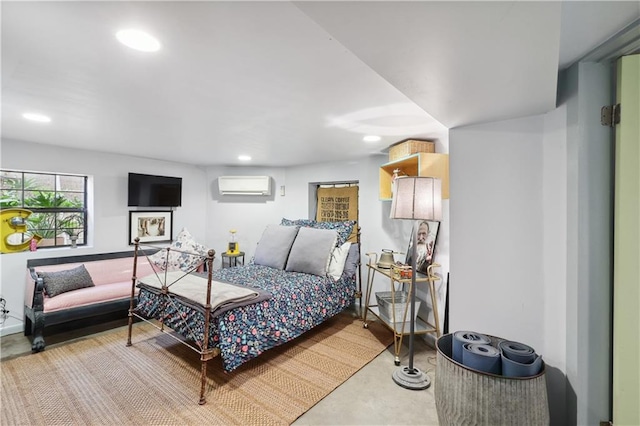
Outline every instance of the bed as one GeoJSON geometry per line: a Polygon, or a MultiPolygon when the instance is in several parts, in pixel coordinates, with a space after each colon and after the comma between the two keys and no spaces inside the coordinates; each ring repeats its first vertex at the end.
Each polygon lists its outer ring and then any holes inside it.
{"type": "MultiPolygon", "coordinates": [[[[163,248],[160,252],[160,267],[153,275],[136,278],[135,269],[132,281],[132,298],[127,345],[131,346],[132,319],[136,317],[154,323],[159,330],[166,332],[199,353],[202,362],[201,375],[200,404],[205,404],[206,362],[216,356],[221,355],[224,369],[229,372],[266,351],[292,340],[352,305],[361,292],[359,286],[360,244],[346,242],[354,222],[289,221],[284,218],[280,225],[271,225],[266,228],[257,246],[254,257],[247,265],[212,270],[214,250],[185,250],[184,246],[163,248]],[[186,267],[174,268],[167,266],[172,256],[193,259],[186,267]],[[206,265],[207,273],[197,273],[197,268],[203,261],[206,265]],[[133,301],[134,287],[138,288],[137,305],[133,301]]],[[[139,250],[140,244],[137,240],[135,244],[134,269],[139,250]]]]}

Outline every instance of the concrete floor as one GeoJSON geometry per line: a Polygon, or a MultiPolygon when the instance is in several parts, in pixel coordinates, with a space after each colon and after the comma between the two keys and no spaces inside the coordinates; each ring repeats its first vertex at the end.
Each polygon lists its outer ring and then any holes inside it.
{"type": "MultiPolygon", "coordinates": [[[[427,374],[432,384],[427,390],[409,390],[399,386],[392,379],[393,373],[400,368],[394,365],[393,345],[376,358],[299,418],[293,425],[438,425],[434,396],[434,378],[436,354],[419,336],[414,343],[414,366],[427,374]]],[[[408,348],[404,345],[401,355],[402,366],[408,365],[408,348]]]]}
{"type": "MultiPolygon", "coordinates": [[[[414,366],[427,374],[432,383],[428,389],[418,391],[406,389],[397,385],[391,377],[398,368],[394,364],[393,344],[371,362],[295,421],[293,425],[438,425],[434,396],[435,351],[418,335],[415,340],[414,366]]],[[[45,335],[48,349],[79,339],[89,338],[93,335],[110,331],[114,328],[126,325],[126,318],[93,325],[69,331],[64,331],[45,335]]],[[[19,333],[0,338],[0,356],[2,360],[30,353],[31,344],[28,338],[19,333]]],[[[404,337],[401,355],[402,366],[408,365],[408,337],[404,337]]]]}

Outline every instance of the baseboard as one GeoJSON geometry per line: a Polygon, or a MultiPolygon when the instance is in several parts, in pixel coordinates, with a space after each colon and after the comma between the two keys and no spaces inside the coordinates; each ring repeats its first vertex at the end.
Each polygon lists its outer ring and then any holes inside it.
{"type": "Polygon", "coordinates": [[[0,330],[0,336],[4,336],[12,334],[21,333],[22,333],[24,329],[24,325],[21,323],[19,324],[15,324],[1,327],[0,330]]]}

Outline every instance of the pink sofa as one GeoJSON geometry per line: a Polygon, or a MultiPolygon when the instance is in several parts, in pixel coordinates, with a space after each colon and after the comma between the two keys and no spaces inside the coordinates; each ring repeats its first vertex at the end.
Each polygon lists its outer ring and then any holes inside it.
{"type": "MultiPolygon", "coordinates": [[[[44,350],[45,346],[43,335],[44,328],[47,326],[121,311],[126,317],[129,308],[133,271],[133,252],[121,252],[94,255],[44,259],[33,259],[28,261],[25,291],[25,335],[34,335],[31,351],[38,352],[44,350]],[[37,272],[54,272],[71,269],[84,264],[95,286],[72,290],[50,297],[46,294],[43,279],[38,277],[37,272]]],[[[137,276],[141,277],[153,273],[152,267],[144,256],[138,256],[137,276]]]]}

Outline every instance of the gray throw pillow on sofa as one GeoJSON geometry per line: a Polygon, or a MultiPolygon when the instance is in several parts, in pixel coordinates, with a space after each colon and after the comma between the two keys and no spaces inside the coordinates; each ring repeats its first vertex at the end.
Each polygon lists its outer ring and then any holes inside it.
{"type": "Polygon", "coordinates": [[[330,230],[301,227],[293,244],[286,267],[286,271],[301,272],[321,276],[326,276],[331,254],[338,238],[338,233],[334,230],[330,230]]]}
{"type": "Polygon", "coordinates": [[[254,264],[266,266],[282,270],[286,265],[290,250],[298,232],[299,227],[293,226],[269,225],[265,230],[261,238],[258,243],[254,256],[254,264]]]}
{"type": "Polygon", "coordinates": [[[82,288],[95,286],[90,275],[83,264],[77,267],[72,269],[54,272],[45,272],[41,271],[37,272],[38,276],[42,278],[46,293],[50,298],[66,292],[82,288]]]}

